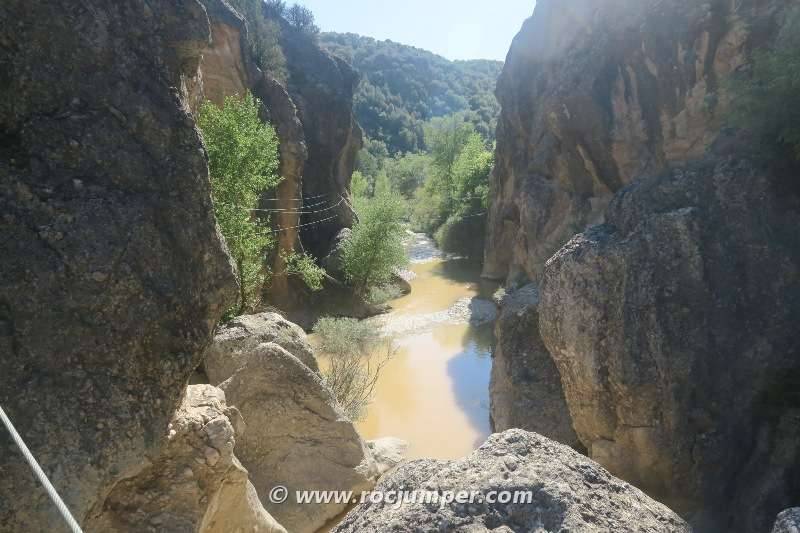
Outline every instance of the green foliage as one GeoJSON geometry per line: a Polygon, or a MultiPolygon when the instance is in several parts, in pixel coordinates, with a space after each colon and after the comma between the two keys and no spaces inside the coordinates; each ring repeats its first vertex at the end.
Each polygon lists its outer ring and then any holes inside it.
{"type": "Polygon", "coordinates": [[[401,198],[395,194],[389,193],[379,195],[358,205],[358,221],[352,230],[352,236],[343,244],[342,261],[347,280],[360,293],[367,294],[370,288],[387,283],[390,279],[395,269],[408,263],[403,243],[404,229],[402,223],[404,212],[404,206],[401,198]]]}
{"type": "Polygon", "coordinates": [[[355,200],[368,198],[371,194],[371,185],[363,173],[359,171],[355,171],[352,176],[351,181],[351,193],[355,200]]]}
{"type": "Polygon", "coordinates": [[[730,119],[733,125],[751,130],[769,145],[776,145],[788,148],[800,159],[800,108],[797,104],[800,94],[800,9],[795,9],[790,14],[772,49],[755,51],[751,71],[736,74],[727,83],[732,96],[732,111],[730,119]]]}
{"type": "Polygon", "coordinates": [[[312,11],[301,5],[295,4],[285,11],[284,17],[289,24],[291,28],[300,33],[310,36],[316,36],[320,31],[315,22],[315,18],[312,11]]]}
{"type": "Polygon", "coordinates": [[[370,289],[366,299],[370,303],[374,305],[380,305],[403,296],[400,288],[392,284],[388,284],[386,285],[379,285],[370,289]]]}
{"type": "Polygon", "coordinates": [[[253,213],[263,192],[276,186],[281,180],[278,171],[278,138],[273,128],[259,119],[260,102],[247,93],[244,97],[232,96],[225,99],[223,107],[219,108],[207,101],[201,107],[198,124],[201,129],[208,153],[215,213],[231,254],[237,266],[241,291],[237,305],[231,312],[241,314],[260,304],[260,293],[268,273],[265,266],[265,254],[274,244],[267,222],[254,217],[253,213]]]}
{"type": "Polygon", "coordinates": [[[318,291],[322,289],[324,280],[326,276],[326,271],[316,264],[315,260],[306,253],[294,253],[289,254],[283,253],[284,262],[286,263],[286,270],[288,275],[299,277],[313,291],[318,291]]]}
{"type": "Polygon", "coordinates": [[[321,318],[313,328],[318,337],[321,349],[327,357],[327,364],[322,365],[323,379],[345,414],[352,420],[358,420],[364,417],[382,369],[389,362],[395,351],[392,341],[382,335],[373,322],[342,318],[321,318]]]}
{"type": "Polygon", "coordinates": [[[423,127],[424,121],[461,112],[484,138],[493,139],[500,107],[494,95],[495,84],[502,68],[502,62],[481,60],[469,61],[451,61],[426,51],[389,41],[381,41],[352,34],[323,33],[321,37],[321,44],[350,62],[363,76],[355,97],[356,116],[369,138],[385,143],[390,153],[417,152],[426,149],[423,127]]]}
{"type": "Polygon", "coordinates": [[[389,181],[394,189],[405,197],[409,199],[413,198],[416,191],[428,180],[431,168],[431,158],[426,154],[405,154],[384,160],[384,169],[389,181]]]}
{"type": "Polygon", "coordinates": [[[489,178],[493,164],[493,155],[473,127],[461,117],[454,116],[433,120],[426,127],[427,143],[431,147],[429,176],[424,186],[418,190],[411,217],[413,227],[419,231],[433,234],[443,251],[480,258],[484,232],[485,214],[488,208],[489,178]]]}
{"type": "Polygon", "coordinates": [[[280,26],[277,21],[269,18],[270,13],[279,16],[285,11],[285,4],[279,1],[269,0],[266,4],[261,0],[230,0],[231,5],[246,19],[248,27],[248,41],[251,51],[256,62],[262,70],[269,73],[278,80],[285,83],[288,76],[286,60],[280,44],[280,26]]]}

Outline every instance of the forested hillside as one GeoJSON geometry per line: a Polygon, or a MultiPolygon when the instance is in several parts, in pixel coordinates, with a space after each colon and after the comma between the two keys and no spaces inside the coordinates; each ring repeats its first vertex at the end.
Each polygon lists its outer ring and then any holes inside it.
{"type": "Polygon", "coordinates": [[[432,118],[464,112],[480,134],[489,141],[493,140],[499,105],[494,95],[495,84],[503,62],[486,60],[452,61],[427,51],[387,40],[381,41],[353,34],[323,33],[320,37],[320,44],[349,62],[362,74],[362,80],[355,98],[355,113],[361,125],[370,139],[384,142],[390,153],[415,152],[425,149],[423,123],[432,118]]]}

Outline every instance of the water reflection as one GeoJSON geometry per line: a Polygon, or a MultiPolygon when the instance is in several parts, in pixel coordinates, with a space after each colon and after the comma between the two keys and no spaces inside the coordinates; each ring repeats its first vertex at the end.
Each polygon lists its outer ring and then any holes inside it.
{"type": "Polygon", "coordinates": [[[368,439],[394,435],[410,442],[409,457],[460,458],[470,453],[489,433],[488,391],[490,370],[491,325],[474,326],[469,323],[470,316],[492,305],[469,300],[490,289],[479,283],[479,271],[476,266],[460,259],[443,259],[428,238],[412,235],[410,254],[415,261],[411,268],[417,276],[411,281],[413,292],[393,303],[394,312],[381,318],[387,329],[394,332],[399,349],[397,355],[385,368],[377,385],[374,401],[370,406],[367,418],[357,425],[363,436],[368,439]],[[441,315],[448,315],[447,320],[436,320],[441,315]],[[458,312],[462,306],[466,310],[463,316],[458,312]]]}

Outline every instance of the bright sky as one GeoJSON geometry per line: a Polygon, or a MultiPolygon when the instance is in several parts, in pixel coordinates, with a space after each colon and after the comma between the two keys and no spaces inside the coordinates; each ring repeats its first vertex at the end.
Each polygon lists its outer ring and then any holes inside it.
{"type": "Polygon", "coordinates": [[[533,14],[535,0],[297,0],[313,11],[318,25],[323,31],[350,32],[372,37],[381,40],[386,39],[428,50],[450,59],[489,59],[504,60],[513,38],[519,30],[524,20],[533,14]]]}

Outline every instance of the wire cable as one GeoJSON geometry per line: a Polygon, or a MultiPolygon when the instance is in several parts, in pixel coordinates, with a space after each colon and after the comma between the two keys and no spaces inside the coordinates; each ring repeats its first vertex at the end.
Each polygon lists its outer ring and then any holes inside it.
{"type": "Polygon", "coordinates": [[[36,476],[41,483],[73,533],[81,533],[83,532],[65,504],[28,448],[0,405],[0,418],[12,437],[15,443],[20,450],[36,476]]]}

